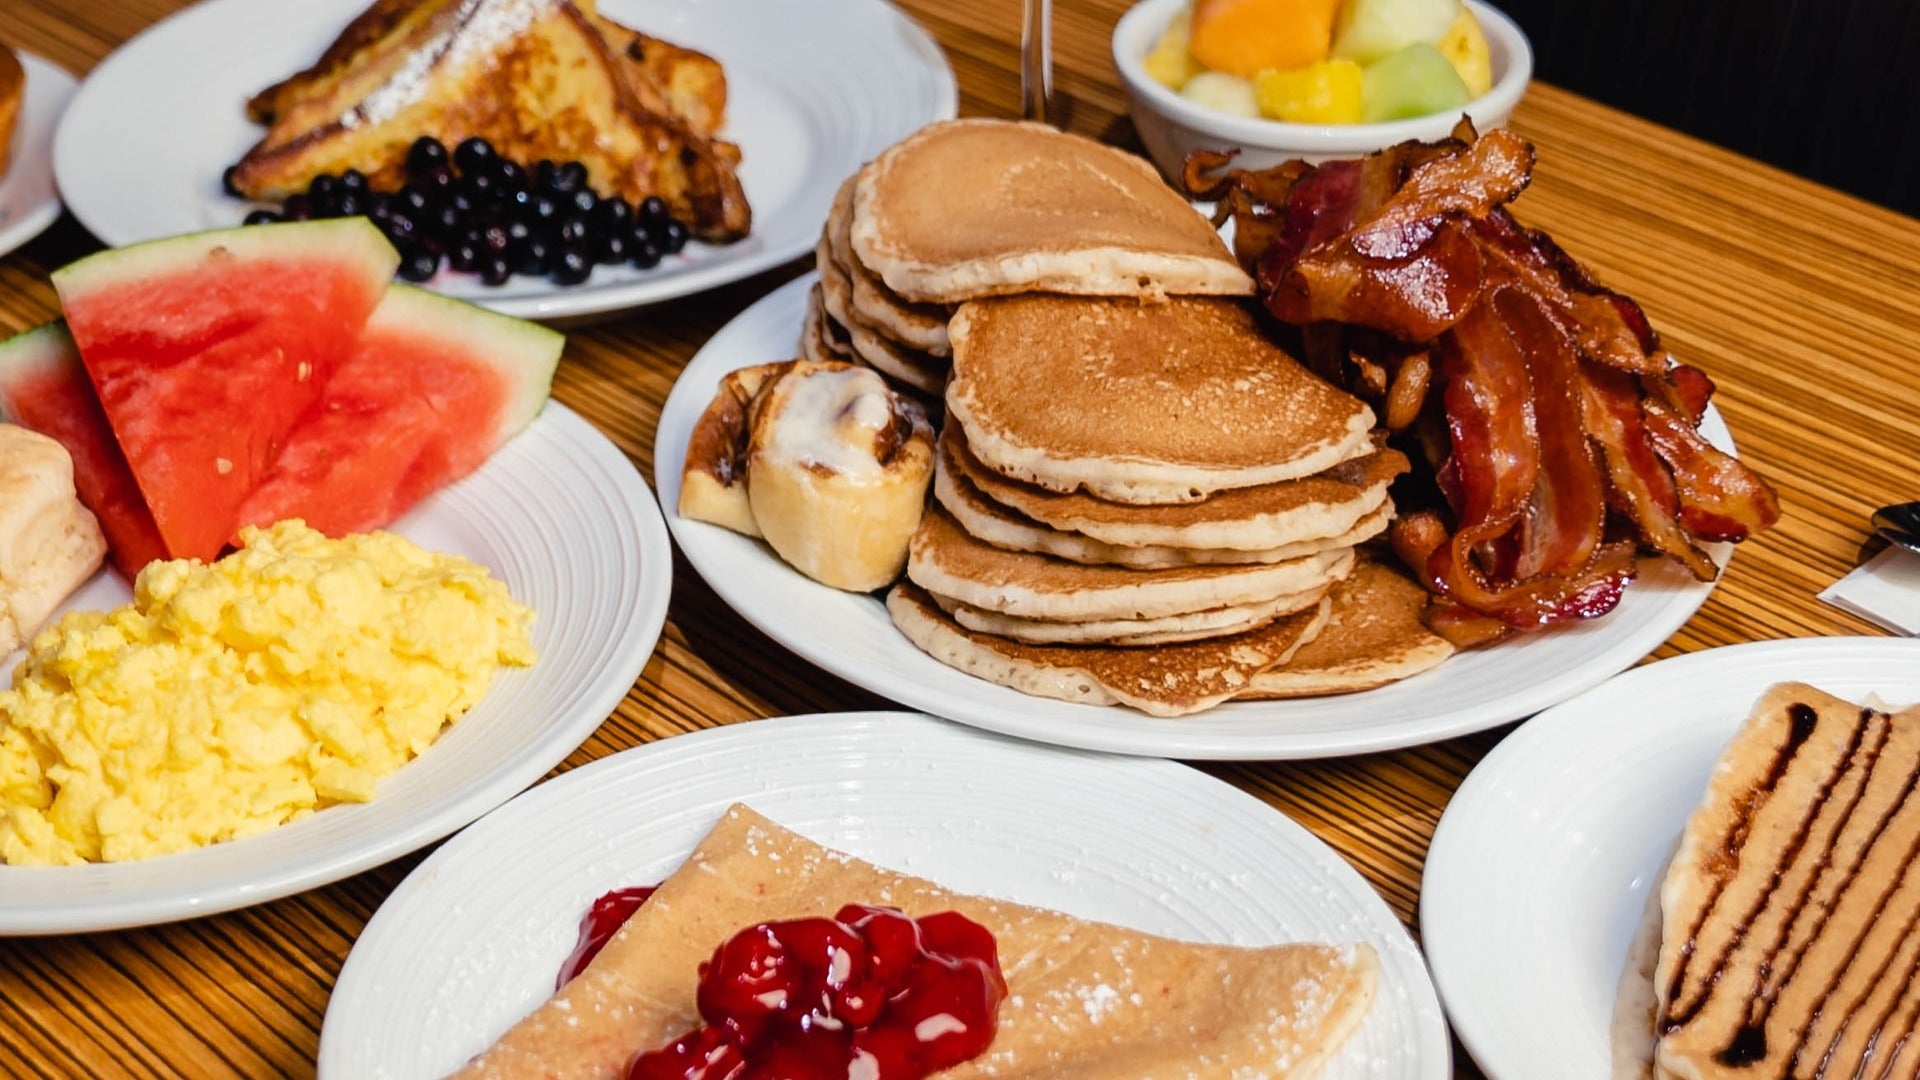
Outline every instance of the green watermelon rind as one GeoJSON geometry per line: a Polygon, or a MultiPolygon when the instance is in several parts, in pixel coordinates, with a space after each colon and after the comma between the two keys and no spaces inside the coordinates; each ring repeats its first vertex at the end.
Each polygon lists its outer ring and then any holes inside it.
{"type": "Polygon", "coordinates": [[[362,338],[385,331],[424,333],[455,346],[508,381],[509,389],[493,440],[496,445],[531,423],[546,402],[566,337],[559,332],[427,290],[395,282],[369,318],[362,338]]]}
{"type": "Polygon", "coordinates": [[[55,373],[66,363],[65,357],[77,354],[73,341],[64,321],[57,320],[19,333],[0,341],[0,422],[20,423],[17,411],[9,402],[11,396],[7,387],[16,385],[23,375],[28,379],[55,373]]]}
{"type": "Polygon", "coordinates": [[[356,217],[228,228],[165,237],[102,251],[52,272],[51,278],[63,307],[70,307],[86,294],[115,287],[135,285],[197,269],[217,250],[222,249],[241,260],[276,260],[316,256],[363,261],[368,267],[381,266],[379,277],[390,278],[398,267],[399,255],[381,231],[367,219],[356,217]]]}

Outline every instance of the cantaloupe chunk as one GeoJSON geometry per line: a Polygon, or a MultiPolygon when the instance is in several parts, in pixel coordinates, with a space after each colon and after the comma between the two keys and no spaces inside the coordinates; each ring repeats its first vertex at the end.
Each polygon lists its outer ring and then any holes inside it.
{"type": "Polygon", "coordinates": [[[1196,0],[1191,26],[1190,49],[1193,57],[1209,69],[1250,79],[1261,70],[1302,68],[1327,57],[1331,46],[1334,18],[1342,0],[1196,0]]]}

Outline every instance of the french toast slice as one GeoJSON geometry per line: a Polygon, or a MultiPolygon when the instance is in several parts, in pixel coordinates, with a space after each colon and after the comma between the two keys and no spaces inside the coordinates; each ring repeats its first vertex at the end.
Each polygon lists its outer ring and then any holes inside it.
{"type": "Polygon", "coordinates": [[[637,202],[654,194],[700,239],[724,242],[746,235],[751,214],[736,171],[740,151],[733,144],[702,136],[688,124],[642,103],[628,62],[617,58],[591,15],[572,0],[378,0],[347,33],[361,43],[327,51],[355,70],[315,76],[304,91],[282,91],[269,132],[237,165],[230,176],[235,189],[251,198],[277,201],[304,190],[316,175],[358,169],[376,190],[395,190],[403,184],[406,153],[415,139],[428,134],[451,146],[468,137],[486,138],[502,157],[526,163],[543,158],[583,163],[595,190],[637,202]]]}
{"type": "Polygon", "coordinates": [[[623,25],[601,14],[592,17],[613,54],[623,62],[643,107],[675,117],[699,135],[712,137],[724,123],[727,90],[723,66],[711,56],[664,40],[623,25]]]}

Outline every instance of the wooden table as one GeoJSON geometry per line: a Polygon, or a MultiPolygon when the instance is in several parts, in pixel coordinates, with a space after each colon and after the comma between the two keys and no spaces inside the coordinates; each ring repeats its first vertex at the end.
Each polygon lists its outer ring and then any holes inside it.
{"type": "MultiPolygon", "coordinates": [[[[1856,562],[1871,507],[1919,495],[1920,309],[1920,224],[1554,89],[1536,84],[1513,121],[1540,149],[1537,178],[1517,209],[1527,223],[1546,228],[1615,286],[1640,299],[1674,351],[1719,381],[1719,403],[1745,454],[1779,488],[1787,513],[1775,530],[1741,550],[1711,601],[1656,656],[1749,640],[1875,631],[1813,597],[1856,562]]],[[[418,854],[335,885],[232,914],[133,932],[0,941],[0,1076],[298,1076],[310,1073],[330,987],[362,924],[417,861],[418,854]]],[[[671,615],[659,647],[619,710],[562,768],[675,733],[769,715],[877,707],[885,703],[795,659],[732,613],[700,579],[678,564],[671,615]]],[[[1428,839],[1452,791],[1505,730],[1416,749],[1336,761],[1207,767],[1293,816],[1345,855],[1411,923],[1428,839]]],[[[708,294],[650,308],[572,333],[553,393],[599,426],[650,476],[655,421],[677,372],[710,333],[802,267],[799,263],[708,294]]],[[[959,79],[963,115],[1011,115],[1018,109],[1018,0],[958,4],[913,0],[906,5],[943,44],[959,79]]],[[[0,6],[0,38],[83,73],[121,42],[179,5],[177,0],[27,0],[0,6]]],[[[1058,85],[1070,129],[1130,145],[1134,140],[1106,41],[1126,0],[1060,0],[1056,17],[1058,85]]],[[[48,272],[97,246],[70,218],[0,263],[0,331],[34,326],[56,314],[48,272]]],[[[1460,1074],[1478,1075],[1458,1053],[1460,1074]]]]}

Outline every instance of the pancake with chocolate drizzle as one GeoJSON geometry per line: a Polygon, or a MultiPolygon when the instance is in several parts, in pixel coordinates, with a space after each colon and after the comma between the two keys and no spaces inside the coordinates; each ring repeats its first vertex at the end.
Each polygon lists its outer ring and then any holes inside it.
{"type": "Polygon", "coordinates": [[[1920,1076],[1920,815],[1920,707],[1893,714],[1852,704],[1805,685],[1789,683],[1771,688],[1726,750],[1684,835],[1662,888],[1663,937],[1653,983],[1657,994],[1653,1072],[1656,1077],[1910,1080],[1920,1076]]]}

